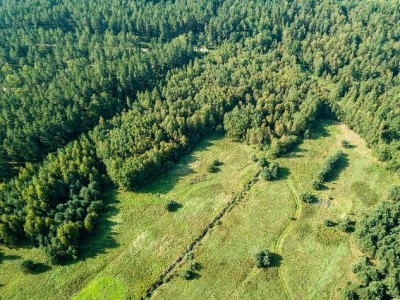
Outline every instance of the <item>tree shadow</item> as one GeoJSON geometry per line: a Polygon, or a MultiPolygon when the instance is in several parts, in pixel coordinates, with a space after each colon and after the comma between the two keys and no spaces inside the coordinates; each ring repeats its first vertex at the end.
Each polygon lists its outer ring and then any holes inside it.
{"type": "Polygon", "coordinates": [[[288,179],[291,173],[289,168],[281,166],[279,168],[279,178],[277,179],[282,180],[288,179]]]}
{"type": "Polygon", "coordinates": [[[302,153],[306,152],[306,150],[302,148],[300,143],[299,145],[297,145],[291,150],[287,153],[280,156],[283,158],[299,158],[304,157],[304,154],[302,153]]]}
{"type": "Polygon", "coordinates": [[[272,253],[271,262],[270,268],[271,267],[280,267],[281,263],[281,262],[283,259],[283,257],[281,255],[276,253],[272,253]]]}
{"type": "Polygon", "coordinates": [[[0,262],[6,260],[16,260],[21,258],[21,256],[17,255],[2,255],[4,256],[0,256],[0,262]]]}
{"type": "Polygon", "coordinates": [[[43,273],[48,271],[52,268],[46,264],[40,263],[33,263],[33,264],[29,273],[34,275],[43,273]]]}
{"type": "Polygon", "coordinates": [[[332,120],[324,120],[315,124],[314,128],[311,129],[311,133],[309,138],[307,139],[314,140],[321,138],[331,136],[326,128],[326,127],[330,125],[337,124],[337,122],[332,120]]]}

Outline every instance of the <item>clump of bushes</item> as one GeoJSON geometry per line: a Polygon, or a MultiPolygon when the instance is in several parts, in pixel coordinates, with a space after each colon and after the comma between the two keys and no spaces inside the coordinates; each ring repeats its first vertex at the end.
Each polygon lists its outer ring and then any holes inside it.
{"type": "Polygon", "coordinates": [[[266,165],[268,166],[264,166],[261,172],[261,176],[266,180],[270,181],[271,180],[275,180],[279,178],[279,164],[276,162],[272,162],[268,164],[266,165]]]}
{"type": "Polygon", "coordinates": [[[394,185],[389,188],[388,195],[389,200],[396,201],[400,201],[400,186],[396,185],[394,185]]]}
{"type": "Polygon", "coordinates": [[[217,159],[213,161],[208,167],[208,171],[211,173],[215,173],[219,171],[219,167],[221,164],[221,162],[217,159]]]}
{"type": "Polygon", "coordinates": [[[180,274],[181,279],[190,280],[196,277],[198,271],[200,270],[201,266],[198,262],[192,262],[188,267],[188,268],[182,270],[180,274]]]}
{"type": "Polygon", "coordinates": [[[323,182],[325,182],[334,169],[338,166],[341,160],[344,156],[344,153],[340,150],[338,150],[332,155],[328,157],[321,169],[316,175],[313,181],[312,185],[314,189],[321,189],[323,182]]]}
{"type": "Polygon", "coordinates": [[[302,201],[309,204],[318,202],[318,197],[317,197],[314,195],[310,193],[305,192],[301,194],[300,197],[302,201]]]}
{"type": "Polygon", "coordinates": [[[171,212],[175,211],[179,208],[180,204],[177,202],[173,200],[169,200],[166,205],[166,207],[165,205],[167,211],[171,212]]]}
{"type": "Polygon", "coordinates": [[[268,250],[263,250],[263,251],[256,253],[254,257],[255,264],[257,268],[267,268],[271,266],[272,264],[272,253],[268,250]]]}

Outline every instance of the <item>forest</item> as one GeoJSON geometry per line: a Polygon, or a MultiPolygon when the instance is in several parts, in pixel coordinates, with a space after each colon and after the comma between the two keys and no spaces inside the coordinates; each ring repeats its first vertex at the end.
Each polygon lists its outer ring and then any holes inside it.
{"type": "MultiPolygon", "coordinates": [[[[276,158],[289,152],[310,135],[317,121],[326,118],[341,121],[361,136],[388,170],[400,173],[400,1],[300,0],[293,1],[197,0],[111,0],[90,2],[71,0],[29,0],[17,1],[5,0],[0,2],[0,157],[0,243],[10,246],[30,245],[41,248],[55,263],[79,259],[81,240],[91,238],[100,215],[104,213],[103,193],[110,185],[125,191],[140,189],[176,164],[183,155],[190,153],[203,138],[216,131],[221,131],[232,140],[254,146],[276,158]]],[[[344,294],[346,299],[392,299],[400,296],[399,260],[398,243],[399,208],[397,195],[390,202],[384,203],[356,226],[357,244],[368,257],[353,269],[362,284],[351,283],[344,294]],[[374,258],[380,262],[379,268],[370,263],[374,258]]],[[[315,177],[314,187],[318,190],[343,153],[337,151],[315,177]]]]}

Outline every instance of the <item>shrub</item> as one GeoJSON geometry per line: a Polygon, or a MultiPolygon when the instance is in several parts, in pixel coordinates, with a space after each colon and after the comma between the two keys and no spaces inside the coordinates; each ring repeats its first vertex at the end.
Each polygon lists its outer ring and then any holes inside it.
{"type": "Polygon", "coordinates": [[[271,266],[272,264],[272,253],[268,250],[264,250],[260,252],[255,254],[254,258],[256,266],[256,267],[261,268],[267,268],[271,266]]]}
{"type": "Polygon", "coordinates": [[[321,182],[318,180],[313,180],[312,185],[312,186],[315,190],[319,190],[322,189],[322,182],[321,182]]]}
{"type": "Polygon", "coordinates": [[[265,180],[275,180],[279,178],[279,164],[276,162],[271,162],[268,167],[264,167],[261,173],[265,180]]]}
{"type": "Polygon", "coordinates": [[[325,221],[324,219],[324,225],[327,227],[332,227],[336,225],[335,222],[331,221],[333,220],[326,219],[325,221]]]}
{"type": "Polygon", "coordinates": [[[198,271],[200,269],[201,265],[197,262],[192,262],[188,267],[188,268],[182,270],[180,274],[180,277],[186,280],[190,280],[194,278],[197,274],[196,271],[198,271]]]}
{"type": "Polygon", "coordinates": [[[216,160],[213,160],[212,165],[216,166],[220,166],[222,164],[221,161],[217,160],[219,159],[214,159],[216,160]]]}
{"type": "Polygon", "coordinates": [[[389,188],[388,195],[389,200],[396,201],[400,201],[400,186],[396,185],[394,185],[389,188]]]}
{"type": "Polygon", "coordinates": [[[213,164],[212,164],[208,166],[208,172],[212,173],[216,173],[218,171],[218,167],[213,164]]]}
{"type": "Polygon", "coordinates": [[[347,219],[343,220],[343,221],[339,223],[339,229],[342,231],[347,233],[353,231],[354,228],[353,223],[351,220],[347,219]]]}
{"type": "Polygon", "coordinates": [[[268,161],[263,157],[261,157],[258,161],[259,165],[262,167],[266,167],[268,165],[268,161]]]}
{"type": "Polygon", "coordinates": [[[350,148],[351,146],[351,144],[346,140],[342,140],[341,144],[342,146],[342,147],[346,148],[350,148]]]}
{"type": "Polygon", "coordinates": [[[314,195],[310,193],[305,192],[300,195],[301,200],[304,202],[309,204],[314,203],[318,201],[318,198],[314,195]]]}
{"type": "Polygon", "coordinates": [[[179,203],[173,200],[169,200],[166,205],[166,210],[170,212],[176,211],[179,206],[179,203]]]}
{"type": "Polygon", "coordinates": [[[254,162],[258,162],[258,159],[256,155],[254,154],[253,153],[250,157],[250,159],[254,162]]]}
{"type": "Polygon", "coordinates": [[[32,273],[33,270],[35,265],[33,261],[31,260],[24,260],[21,264],[21,270],[25,273],[32,273]]]}
{"type": "Polygon", "coordinates": [[[189,280],[193,278],[195,273],[192,270],[188,269],[184,269],[180,274],[180,276],[182,279],[189,280]]]}

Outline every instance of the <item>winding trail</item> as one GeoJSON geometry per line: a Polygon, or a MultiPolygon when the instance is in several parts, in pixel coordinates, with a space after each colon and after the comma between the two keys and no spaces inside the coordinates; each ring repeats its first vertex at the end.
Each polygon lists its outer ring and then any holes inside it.
{"type": "MultiPolygon", "coordinates": [[[[302,208],[301,202],[291,180],[287,178],[286,183],[291,192],[296,204],[295,212],[294,216],[296,220],[290,222],[289,224],[279,236],[275,245],[275,248],[278,253],[282,253],[283,242],[287,234],[294,225],[296,221],[300,218],[301,214],[302,208]]],[[[278,270],[279,276],[283,289],[284,289],[288,299],[293,299],[285,277],[283,273],[283,271],[282,267],[279,267],[278,270]]]]}
{"type": "Polygon", "coordinates": [[[210,223],[208,223],[198,236],[187,246],[180,256],[175,259],[164,271],[158,278],[147,290],[141,298],[141,300],[150,299],[152,295],[161,285],[169,280],[172,276],[175,269],[181,265],[185,260],[188,254],[192,252],[200,243],[206,236],[212,228],[219,224],[219,223],[227,213],[228,213],[238,204],[243,200],[245,195],[249,192],[252,187],[258,180],[261,170],[259,170],[250,180],[244,187],[241,191],[237,193],[235,197],[226,204],[225,206],[210,223]]]}

